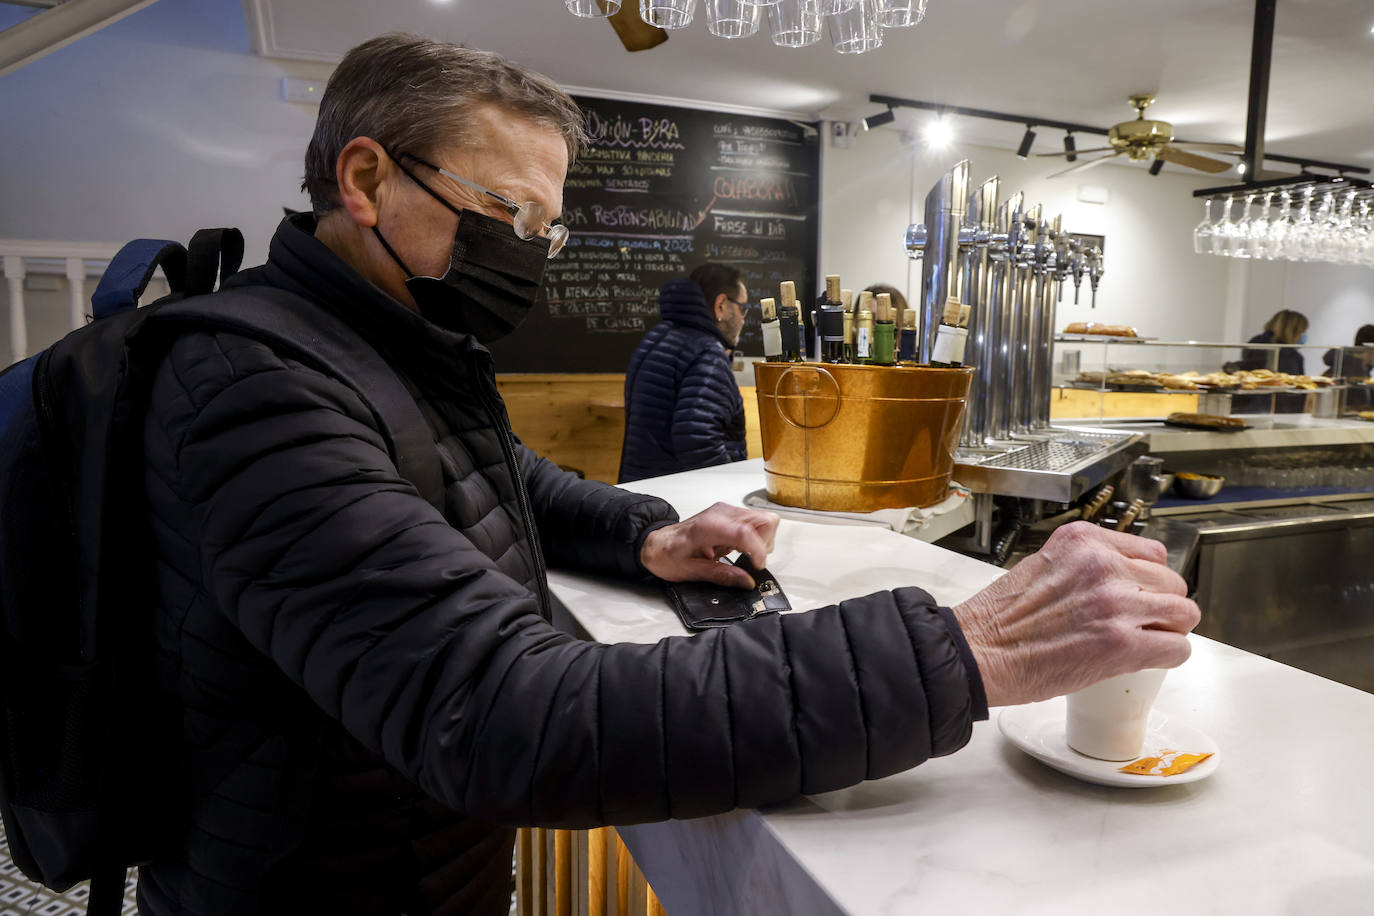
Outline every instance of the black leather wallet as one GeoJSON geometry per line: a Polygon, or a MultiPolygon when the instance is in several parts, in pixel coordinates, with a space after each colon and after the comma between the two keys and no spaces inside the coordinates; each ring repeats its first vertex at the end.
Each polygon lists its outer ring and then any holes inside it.
{"type": "Polygon", "coordinates": [[[755,617],[790,610],[791,606],[773,575],[765,569],[760,570],[753,567],[746,555],[741,554],[734,565],[749,572],[756,582],[755,589],[745,589],[700,582],[663,583],[668,600],[684,625],[690,630],[702,630],[726,626],[755,617]]]}

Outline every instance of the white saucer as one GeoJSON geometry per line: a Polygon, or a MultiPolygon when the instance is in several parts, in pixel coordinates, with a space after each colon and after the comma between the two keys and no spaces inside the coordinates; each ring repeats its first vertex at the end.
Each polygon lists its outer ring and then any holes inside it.
{"type": "Polygon", "coordinates": [[[1212,753],[1211,757],[1179,774],[1165,777],[1121,773],[1118,768],[1130,761],[1104,761],[1086,756],[1070,748],[1065,741],[1066,700],[1061,697],[1038,703],[1004,708],[997,719],[1001,733],[1016,747],[1054,769],[1087,782],[1114,787],[1139,788],[1177,785],[1205,779],[1219,768],[1220,754],[1217,745],[1203,732],[1157,708],[1151,711],[1143,750],[1140,757],[1155,756],[1165,748],[1191,753],[1212,753]]]}

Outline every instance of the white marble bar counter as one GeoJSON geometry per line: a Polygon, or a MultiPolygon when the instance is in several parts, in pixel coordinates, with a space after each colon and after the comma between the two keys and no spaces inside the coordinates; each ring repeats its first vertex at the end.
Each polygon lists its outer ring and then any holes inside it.
{"type": "MultiPolygon", "coordinates": [[[[1219,745],[1221,764],[1210,778],[1187,784],[1147,789],[1106,788],[1081,782],[1032,760],[1003,739],[993,719],[976,725],[968,747],[902,774],[761,811],[740,810],[716,817],[622,828],[622,835],[670,916],[698,914],[1107,914],[1149,912],[1185,914],[1374,914],[1374,696],[1196,636],[1193,658],[1167,677],[1155,708],[1201,729],[1219,745]]],[[[1001,570],[926,543],[874,527],[837,527],[784,520],[769,564],[797,608],[811,607],[881,588],[918,584],[946,603],[956,603],[993,580],[1001,570]]],[[[553,588],[594,638],[604,642],[646,642],[686,633],[656,590],[554,573],[553,588]]],[[[685,516],[720,499],[733,502],[735,467],[642,481],[633,488],[669,498],[685,516]]]]}

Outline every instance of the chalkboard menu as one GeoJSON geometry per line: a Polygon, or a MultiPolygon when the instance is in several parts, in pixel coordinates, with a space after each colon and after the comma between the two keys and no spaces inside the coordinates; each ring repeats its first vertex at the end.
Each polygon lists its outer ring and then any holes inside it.
{"type": "Polygon", "coordinates": [[[644,332],[658,322],[658,291],[668,280],[684,276],[705,260],[724,262],[743,269],[751,301],[739,347],[747,355],[761,355],[759,298],[776,295],[780,280],[793,280],[803,304],[815,298],[819,144],[816,126],[792,121],[581,97],[590,143],[567,174],[562,219],[571,232],[565,249],[547,267],[544,298],[519,330],[492,346],[498,372],[623,372],[644,332]]]}

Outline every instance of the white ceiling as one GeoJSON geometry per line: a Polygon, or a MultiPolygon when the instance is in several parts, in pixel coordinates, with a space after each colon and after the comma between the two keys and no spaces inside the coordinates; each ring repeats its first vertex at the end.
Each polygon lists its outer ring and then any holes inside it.
{"type": "MultiPolygon", "coordinates": [[[[1125,100],[1133,92],[1154,91],[1160,96],[1150,115],[1173,123],[1180,138],[1243,142],[1254,4],[1247,0],[933,0],[926,21],[913,29],[887,31],[883,48],[862,56],[841,56],[823,42],[800,50],[774,48],[765,33],[731,42],[708,35],[700,8],[695,23],[655,50],[626,54],[607,22],[575,18],[556,0],[244,0],[261,51],[274,57],[335,61],[352,45],[384,31],[409,31],[502,53],[555,78],[566,86],[853,120],[881,109],[866,101],[870,92],[1104,126],[1132,116],[1125,100]]],[[[1268,110],[1267,148],[1272,152],[1374,167],[1374,3],[1369,0],[1280,0],[1268,110]]],[[[966,138],[1015,147],[1020,127],[964,121],[959,128],[966,138]]],[[[1036,151],[1060,149],[1060,134],[1041,130],[1036,151]]],[[[900,128],[918,117],[913,111],[897,122],[900,128]]]]}

